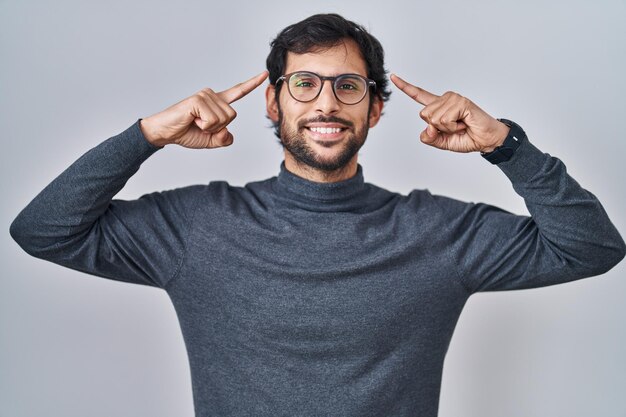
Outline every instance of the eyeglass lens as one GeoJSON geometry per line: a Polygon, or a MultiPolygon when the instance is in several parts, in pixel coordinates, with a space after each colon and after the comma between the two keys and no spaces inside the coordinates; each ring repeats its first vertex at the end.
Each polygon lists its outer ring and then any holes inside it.
{"type": "MultiPolygon", "coordinates": [[[[354,75],[342,75],[334,80],[333,87],[336,97],[345,104],[354,104],[362,100],[367,92],[367,82],[363,79],[354,75]]],[[[305,102],[315,99],[319,93],[323,85],[322,81],[316,74],[305,72],[300,72],[292,75],[289,79],[288,86],[291,94],[297,100],[305,102]]]]}

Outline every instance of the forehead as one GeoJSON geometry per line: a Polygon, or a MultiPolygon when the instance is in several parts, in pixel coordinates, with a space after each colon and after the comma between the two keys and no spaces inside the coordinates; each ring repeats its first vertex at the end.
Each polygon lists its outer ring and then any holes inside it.
{"type": "Polygon", "coordinates": [[[367,76],[366,64],[357,44],[352,39],[346,39],[338,44],[329,48],[325,48],[302,54],[296,54],[288,51],[284,73],[289,73],[297,71],[310,71],[327,76],[332,76],[344,73],[354,73],[367,76]]]}

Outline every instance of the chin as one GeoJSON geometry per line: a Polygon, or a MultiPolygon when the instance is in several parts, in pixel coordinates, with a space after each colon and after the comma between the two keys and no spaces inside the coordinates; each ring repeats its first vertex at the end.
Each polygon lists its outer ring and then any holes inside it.
{"type": "Polygon", "coordinates": [[[343,169],[353,161],[358,151],[358,147],[352,147],[346,146],[341,151],[332,153],[332,155],[318,153],[309,148],[305,150],[299,149],[287,148],[291,155],[299,164],[303,164],[311,168],[327,172],[337,171],[343,169]]]}
{"type": "Polygon", "coordinates": [[[280,125],[281,143],[286,152],[290,154],[294,161],[299,165],[326,172],[331,172],[340,170],[351,164],[354,160],[365,141],[367,134],[367,127],[353,131],[346,131],[338,135],[330,135],[328,140],[312,134],[303,126],[298,128],[290,129],[281,120],[280,125]]]}

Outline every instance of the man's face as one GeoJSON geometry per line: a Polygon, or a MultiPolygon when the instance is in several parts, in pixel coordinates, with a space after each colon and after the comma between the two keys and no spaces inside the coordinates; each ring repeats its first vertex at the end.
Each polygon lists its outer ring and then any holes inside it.
{"type": "MultiPolygon", "coordinates": [[[[279,123],[281,140],[285,150],[286,163],[291,162],[324,171],[335,171],[343,168],[347,165],[356,165],[358,151],[365,141],[369,127],[373,127],[379,119],[382,103],[376,98],[370,109],[370,91],[359,103],[352,105],[342,104],[334,95],[330,81],[324,81],[322,89],[318,97],[312,101],[304,103],[296,100],[290,95],[285,81],[281,86],[278,103],[276,102],[273,88],[268,88],[267,96],[268,113],[271,119],[279,123]]],[[[322,76],[335,76],[347,73],[354,73],[367,77],[366,66],[358,47],[353,41],[348,40],[332,48],[303,54],[288,53],[286,61],[285,74],[300,71],[314,72],[322,76]]]]}

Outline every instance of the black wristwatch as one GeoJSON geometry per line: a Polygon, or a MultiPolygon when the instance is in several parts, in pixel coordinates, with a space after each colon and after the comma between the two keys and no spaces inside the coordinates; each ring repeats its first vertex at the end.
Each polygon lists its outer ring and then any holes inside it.
{"type": "Polygon", "coordinates": [[[499,121],[507,125],[510,129],[509,133],[505,139],[502,145],[496,148],[492,152],[484,153],[480,152],[483,157],[493,164],[496,164],[507,161],[511,158],[520,145],[522,141],[526,139],[526,135],[523,129],[516,123],[506,119],[496,119],[499,121]]]}

